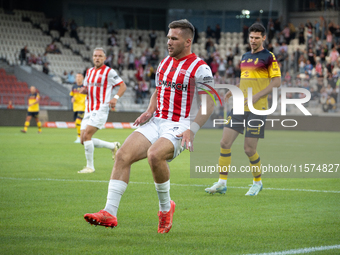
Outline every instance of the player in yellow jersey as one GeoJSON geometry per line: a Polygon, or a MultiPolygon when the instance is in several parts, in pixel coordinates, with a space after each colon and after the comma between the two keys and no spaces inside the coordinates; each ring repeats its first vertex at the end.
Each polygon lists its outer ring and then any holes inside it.
{"type": "Polygon", "coordinates": [[[28,111],[26,119],[24,126],[24,129],[20,131],[26,134],[29,124],[30,126],[30,121],[32,117],[36,119],[35,120],[37,124],[38,129],[38,133],[41,133],[41,123],[39,119],[39,104],[40,96],[35,87],[31,85],[30,90],[30,94],[28,98],[28,111]]]}
{"type": "Polygon", "coordinates": [[[77,131],[77,138],[74,143],[79,143],[81,142],[80,135],[81,131],[80,131],[82,119],[83,119],[85,110],[85,102],[87,94],[79,93],[80,89],[83,87],[83,83],[84,77],[81,73],[77,73],[76,78],[76,85],[73,86],[71,92],[70,91],[71,100],[73,104],[74,118],[77,131]]]}
{"type": "MultiPolygon", "coordinates": [[[[266,29],[260,24],[255,22],[249,29],[249,39],[251,50],[243,55],[241,61],[241,75],[239,87],[243,92],[245,100],[244,115],[238,115],[234,114],[232,109],[227,119],[228,123],[224,126],[223,135],[220,144],[220,152],[219,163],[220,169],[229,169],[231,162],[231,148],[233,143],[239,134],[245,131],[244,150],[249,159],[253,177],[253,183],[246,196],[255,196],[261,191],[263,186],[261,176],[261,161],[256,149],[259,138],[264,138],[264,128],[266,120],[266,115],[256,115],[249,110],[247,102],[248,96],[248,88],[252,87],[252,101],[253,105],[256,110],[264,110],[268,109],[268,103],[267,98],[272,89],[281,85],[281,75],[275,55],[263,47],[263,43],[266,38],[266,29]]],[[[227,189],[227,182],[228,172],[220,172],[220,178],[213,186],[205,189],[206,192],[211,194],[218,193],[224,194],[227,189]]],[[[232,95],[230,91],[226,95],[226,100],[232,95]]]]}

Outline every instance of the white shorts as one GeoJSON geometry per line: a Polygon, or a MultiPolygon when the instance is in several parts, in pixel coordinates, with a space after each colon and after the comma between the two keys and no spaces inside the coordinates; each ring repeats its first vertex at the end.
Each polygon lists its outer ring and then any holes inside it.
{"type": "Polygon", "coordinates": [[[189,128],[181,123],[168,120],[159,118],[152,117],[149,122],[148,122],[134,131],[139,132],[142,134],[153,144],[161,137],[165,138],[171,141],[174,147],[174,152],[173,159],[179,155],[185,148],[181,146],[182,138],[176,137],[183,132],[189,128]]]}
{"type": "Polygon", "coordinates": [[[109,110],[107,109],[99,109],[98,111],[86,112],[85,113],[84,117],[81,123],[81,130],[85,130],[87,126],[88,125],[96,127],[99,129],[101,129],[105,127],[105,124],[108,118],[109,110]]]}

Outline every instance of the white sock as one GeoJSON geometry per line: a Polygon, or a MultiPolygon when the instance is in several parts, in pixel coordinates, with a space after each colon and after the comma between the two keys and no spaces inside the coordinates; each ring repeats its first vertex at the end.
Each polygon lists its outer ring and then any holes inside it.
{"type": "Polygon", "coordinates": [[[169,211],[171,207],[170,202],[170,180],[167,181],[159,184],[157,183],[155,183],[155,185],[159,200],[159,210],[163,212],[165,211],[167,212],[169,211]]]}
{"type": "Polygon", "coordinates": [[[108,188],[108,192],[106,205],[104,209],[106,211],[110,213],[111,215],[116,216],[117,216],[117,213],[120,201],[122,196],[126,189],[128,184],[126,182],[118,180],[110,180],[108,188]]]}
{"type": "Polygon", "coordinates": [[[94,169],[93,155],[94,153],[94,145],[92,141],[93,140],[88,140],[90,141],[84,141],[85,156],[86,156],[87,163],[87,167],[94,169]]]}
{"type": "Polygon", "coordinates": [[[114,150],[115,144],[113,143],[104,141],[96,138],[92,138],[92,140],[94,147],[99,148],[107,148],[112,150],[113,148],[114,150]]]}
{"type": "Polygon", "coordinates": [[[262,180],[258,181],[254,181],[253,179],[253,184],[262,185],[262,180]]]}
{"type": "Polygon", "coordinates": [[[227,184],[227,180],[221,179],[220,180],[219,178],[218,183],[220,183],[226,186],[227,184]]]}

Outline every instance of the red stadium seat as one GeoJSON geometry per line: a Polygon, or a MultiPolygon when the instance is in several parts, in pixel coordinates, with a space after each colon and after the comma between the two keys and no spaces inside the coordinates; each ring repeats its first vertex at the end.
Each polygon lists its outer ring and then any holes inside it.
{"type": "Polygon", "coordinates": [[[51,104],[51,106],[60,106],[60,104],[61,103],[57,102],[52,101],[51,104]]]}
{"type": "MultiPolygon", "coordinates": [[[[25,82],[18,81],[15,75],[7,75],[4,69],[0,69],[0,94],[1,92],[0,99],[2,104],[8,104],[9,100],[15,105],[27,105],[27,97],[30,93],[29,85],[25,82]]],[[[40,105],[45,106],[60,106],[59,102],[52,101],[48,96],[44,95],[40,95],[41,97],[40,101],[40,105]]],[[[40,92],[37,90],[38,94],[40,92]]]]}

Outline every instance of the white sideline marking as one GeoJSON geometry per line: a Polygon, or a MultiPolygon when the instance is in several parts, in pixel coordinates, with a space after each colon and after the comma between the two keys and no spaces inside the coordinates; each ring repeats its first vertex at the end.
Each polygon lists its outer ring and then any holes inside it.
{"type": "MultiPolygon", "coordinates": [[[[19,180],[40,181],[49,181],[70,182],[88,182],[103,183],[107,183],[110,181],[98,180],[85,180],[65,179],[61,179],[41,178],[22,178],[4,177],[0,177],[0,179],[6,180],[19,180]]],[[[263,188],[263,190],[287,191],[294,191],[307,192],[328,193],[340,193],[340,191],[326,190],[321,190],[301,189],[295,189],[275,188],[263,188]]],[[[187,186],[206,187],[210,185],[194,184],[181,184],[171,183],[171,185],[178,186],[187,186]]],[[[144,182],[128,182],[132,184],[137,184],[154,185],[154,183],[144,182]]],[[[228,188],[243,189],[249,189],[249,185],[248,187],[236,186],[228,186],[228,188]]]]}
{"type": "Polygon", "coordinates": [[[285,251],[277,252],[263,253],[257,254],[259,253],[253,254],[246,254],[249,255],[282,255],[299,254],[310,253],[312,252],[329,250],[336,249],[340,249],[340,245],[332,245],[330,246],[326,246],[312,247],[308,248],[294,249],[285,251]]]}

